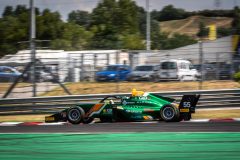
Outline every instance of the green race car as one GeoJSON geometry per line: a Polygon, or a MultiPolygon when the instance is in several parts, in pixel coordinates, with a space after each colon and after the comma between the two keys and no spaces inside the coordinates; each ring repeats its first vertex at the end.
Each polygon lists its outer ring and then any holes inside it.
{"type": "Polygon", "coordinates": [[[182,99],[178,105],[174,99],[140,91],[137,91],[134,89],[131,96],[108,96],[103,99],[97,103],[79,103],[74,106],[57,113],[50,116],[45,116],[45,122],[50,122],[67,121],[73,124],[86,123],[91,123],[95,118],[99,118],[101,122],[131,121],[161,120],[168,122],[179,121],[185,120],[186,121],[191,119],[191,114],[195,112],[195,108],[200,96],[201,95],[183,95],[182,99]]]}

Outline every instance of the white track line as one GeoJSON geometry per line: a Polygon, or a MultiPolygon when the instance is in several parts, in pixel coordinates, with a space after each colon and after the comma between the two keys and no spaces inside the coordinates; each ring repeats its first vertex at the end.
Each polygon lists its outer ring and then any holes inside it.
{"type": "Polygon", "coordinates": [[[0,126],[16,126],[25,122],[2,122],[1,121],[0,126]]]}
{"type": "Polygon", "coordinates": [[[236,121],[240,121],[240,118],[233,118],[235,122],[236,121]]]}
{"type": "Polygon", "coordinates": [[[197,111],[200,110],[198,111],[211,110],[229,110],[240,109],[240,107],[224,107],[226,108],[222,107],[224,108],[197,108],[196,111],[197,111]]]}
{"type": "Polygon", "coordinates": [[[67,123],[68,122],[54,122],[50,123],[40,123],[36,125],[43,126],[50,126],[59,125],[63,125],[67,123]]]}
{"type": "Polygon", "coordinates": [[[192,119],[189,121],[181,121],[184,122],[209,122],[211,120],[209,119],[192,119]]]}

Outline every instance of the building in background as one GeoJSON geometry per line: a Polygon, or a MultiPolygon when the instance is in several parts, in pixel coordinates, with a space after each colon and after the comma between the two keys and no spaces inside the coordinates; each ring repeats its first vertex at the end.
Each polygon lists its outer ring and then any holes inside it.
{"type": "MultiPolygon", "coordinates": [[[[226,37],[220,38],[213,41],[205,41],[202,43],[203,55],[204,63],[211,63],[222,62],[230,64],[232,62],[232,58],[234,53],[232,50],[231,39],[233,38],[230,36],[226,37]]],[[[190,61],[194,64],[198,64],[201,62],[199,61],[200,53],[199,44],[192,44],[194,45],[190,45],[171,50],[165,50],[157,51],[150,53],[148,53],[146,58],[145,59],[145,63],[148,64],[159,64],[160,60],[171,59],[185,59],[190,61]]],[[[146,53],[139,53],[141,54],[145,54],[146,56],[146,53]]]]}

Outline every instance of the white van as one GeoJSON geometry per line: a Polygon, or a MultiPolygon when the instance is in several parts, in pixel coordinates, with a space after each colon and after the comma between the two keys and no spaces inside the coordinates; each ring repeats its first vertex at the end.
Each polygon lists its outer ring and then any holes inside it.
{"type": "Polygon", "coordinates": [[[187,60],[180,60],[173,59],[169,60],[164,60],[160,61],[159,70],[155,72],[155,77],[154,75],[155,80],[171,80],[188,81],[195,81],[198,79],[199,75],[198,71],[197,70],[193,68],[193,66],[191,62],[187,60]]]}

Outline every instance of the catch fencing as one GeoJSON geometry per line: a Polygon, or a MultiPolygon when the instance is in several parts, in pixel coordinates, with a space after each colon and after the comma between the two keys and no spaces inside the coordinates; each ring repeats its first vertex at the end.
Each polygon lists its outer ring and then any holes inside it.
{"type": "MultiPolygon", "coordinates": [[[[26,84],[17,86],[8,97],[16,98],[19,97],[32,97],[33,86],[37,86],[36,92],[39,97],[43,93],[48,92],[57,87],[57,83],[54,82],[53,75],[62,83],[69,82],[86,82],[84,81],[94,82],[95,80],[96,73],[108,65],[113,64],[125,64],[130,66],[133,71],[135,66],[147,64],[158,65],[161,60],[184,59],[191,61],[196,69],[198,70],[201,76],[199,82],[210,80],[233,80],[233,74],[240,71],[240,56],[235,53],[232,49],[232,41],[231,36],[228,37],[220,38],[215,41],[209,41],[201,42],[191,45],[169,50],[156,50],[152,51],[140,50],[104,50],[74,51],[52,50],[36,50],[36,57],[45,65],[43,70],[40,65],[35,67],[37,67],[35,75],[37,85],[32,85],[34,84],[31,80],[31,67],[22,81],[26,84]],[[49,74],[50,71],[53,74],[49,74]]],[[[0,59],[0,65],[6,65],[18,68],[21,70],[30,62],[31,58],[30,51],[25,49],[24,51],[20,51],[15,55],[9,55],[0,59]]],[[[0,85],[0,96],[5,95],[1,90],[7,90],[6,85],[0,85]]],[[[9,78],[8,81],[13,82],[13,78],[9,78]]],[[[200,87],[199,87],[199,89],[205,89],[200,87]]],[[[118,92],[122,92],[120,89],[118,92]]]]}
{"type": "MultiPolygon", "coordinates": [[[[130,93],[110,93],[108,94],[102,94],[80,95],[63,96],[47,97],[37,97],[21,99],[17,98],[0,99],[0,115],[18,115],[39,114],[46,114],[55,113],[60,110],[73,106],[77,103],[97,102],[103,98],[110,95],[115,96],[130,96],[130,93]]],[[[215,108],[240,107],[240,89],[233,89],[229,90],[212,90],[190,91],[168,92],[151,92],[158,95],[171,97],[176,99],[178,103],[181,99],[182,95],[197,94],[201,95],[199,102],[197,105],[197,109],[210,108],[215,108]]]]}

